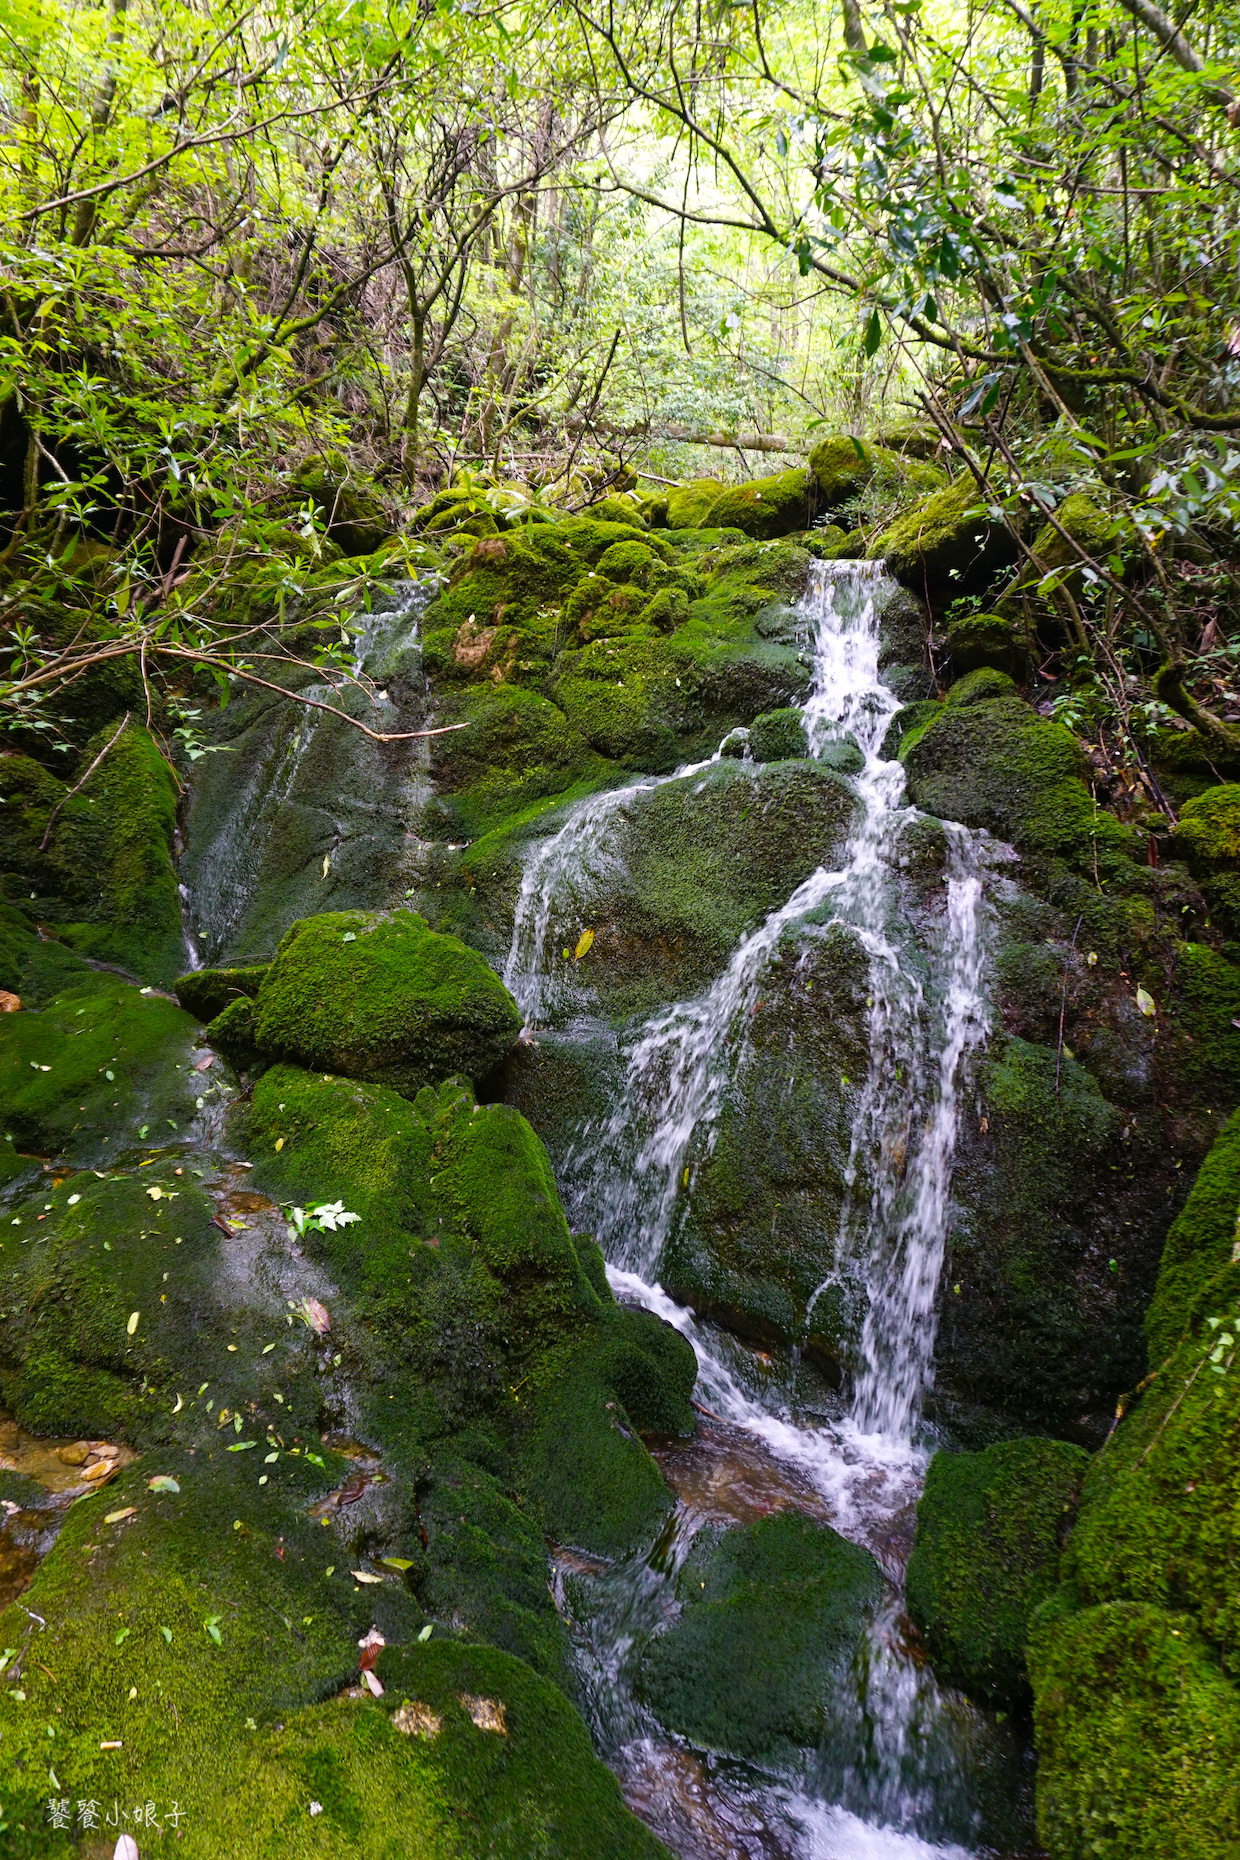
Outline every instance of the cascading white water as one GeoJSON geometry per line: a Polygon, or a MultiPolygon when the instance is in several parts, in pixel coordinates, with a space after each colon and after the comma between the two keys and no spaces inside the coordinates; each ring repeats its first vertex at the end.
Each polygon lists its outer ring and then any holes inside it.
{"type": "MultiPolygon", "coordinates": [[[[862,750],[856,823],[838,866],[821,866],[738,945],[722,973],[702,994],[654,1013],[624,1044],[624,1079],[608,1117],[581,1131],[562,1168],[562,1185],[576,1223],[597,1234],[618,1295],[644,1304],[678,1327],[696,1348],[702,1404],[760,1439],[775,1458],[796,1469],[828,1500],[838,1528],[882,1553],[883,1526],[915,1497],[926,1457],[916,1437],[933,1354],[935,1301],[950,1218],[950,1187],[961,1091],[971,1054],[986,1034],[986,871],[995,851],[984,837],[945,823],[944,911],[926,950],[906,934],[899,869],[901,841],[920,816],[905,804],[903,767],[881,753],[898,700],[878,675],[879,613],[891,589],[877,564],[817,564],[800,610],[813,652],[814,685],[803,714],[812,755],[849,736],[862,750]],[[866,1299],[849,1413],[832,1426],[799,1424],[776,1399],[749,1392],[726,1343],[666,1297],[657,1283],[661,1256],[691,1197],[695,1167],[711,1148],[721,1111],[753,1058],[749,1028],[772,961],[799,939],[821,934],[827,920],[855,938],[868,960],[868,1072],[857,1101],[833,1269],[815,1297],[832,1285],[861,1281],[866,1299]]],[[[787,1816],[810,1832],[798,1850],[813,1855],[903,1854],[922,1815],[912,1756],[936,1710],[935,1686],[877,1623],[860,1707],[873,1727],[868,1779],[847,1804],[867,1810],[866,1839],[845,1838],[838,1796],[787,1816]]],[[[587,801],[528,856],[505,976],[531,1025],[574,1007],[572,984],[552,979],[555,922],[582,907],[619,859],[615,830],[630,803],[659,782],[647,780],[587,801]]]]}

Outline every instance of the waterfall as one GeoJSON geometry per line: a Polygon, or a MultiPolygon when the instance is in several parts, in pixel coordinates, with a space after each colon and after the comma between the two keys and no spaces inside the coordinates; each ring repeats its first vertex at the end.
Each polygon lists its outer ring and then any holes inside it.
{"type": "MultiPolygon", "coordinates": [[[[899,701],[879,676],[879,617],[893,589],[876,563],[816,564],[799,612],[813,660],[813,690],[802,711],[811,755],[850,737],[862,751],[854,826],[838,864],[819,867],[737,945],[722,972],[699,996],[661,1008],[621,1040],[622,1081],[606,1116],[581,1128],[560,1169],[573,1222],[598,1236],[617,1295],[644,1304],[683,1332],[697,1352],[701,1405],[755,1439],[826,1501],[835,1527],[873,1549],[898,1585],[902,1571],[890,1548],[890,1525],[915,1499],[927,1456],[920,1437],[922,1400],[931,1375],[936,1294],[951,1216],[951,1179],[962,1091],[986,1029],[987,869],[1002,850],[969,830],[943,822],[943,916],[920,948],[904,920],[900,847],[921,817],[905,801],[903,767],[882,753],[899,701]],[[827,925],[855,938],[868,963],[868,1072],[857,1095],[832,1270],[809,1304],[833,1285],[862,1285],[864,1300],[847,1410],[831,1425],[800,1423],[777,1392],[751,1387],[743,1350],[674,1303],[658,1284],[660,1261],[691,1200],[695,1170],[711,1152],[723,1106],[753,1060],[752,1019],[773,961],[827,925]]],[[[937,1728],[946,1721],[933,1677],[902,1649],[893,1614],[875,1623],[856,1704],[867,1755],[831,1780],[761,1794],[764,1825],[793,1829],[781,1851],[814,1856],[962,1853],[961,1848],[923,1845],[923,1833],[942,1834],[934,1808],[935,1769],[953,1764],[937,1728]]],[[[700,765],[592,797],[527,855],[505,977],[533,1026],[581,1011],[571,976],[553,966],[557,923],[584,916],[589,896],[619,861],[616,830],[629,807],[658,784],[699,772],[700,765]]],[[[622,1694],[623,1651],[635,1619],[649,1626],[666,1604],[666,1577],[647,1564],[616,1578],[611,1606],[617,1645],[584,1655],[599,1697],[592,1714],[609,1755],[643,1804],[651,1803],[659,1732],[622,1694]]],[[[686,1836],[680,1853],[713,1852],[686,1836]]]]}
{"type": "MultiPolygon", "coordinates": [[[[186,938],[193,965],[269,955],[291,921],[314,911],[369,902],[364,893],[385,881],[395,864],[391,849],[407,834],[425,775],[427,744],[406,745],[404,757],[380,750],[329,713],[278,697],[241,694],[216,719],[223,750],[195,764],[181,872],[186,938]]],[[[355,686],[315,681],[304,685],[302,695],[363,715],[374,728],[409,728],[384,686],[390,677],[408,679],[403,662],[417,654],[419,617],[429,585],[404,581],[378,593],[371,612],[341,616],[353,629],[355,686]]]]}

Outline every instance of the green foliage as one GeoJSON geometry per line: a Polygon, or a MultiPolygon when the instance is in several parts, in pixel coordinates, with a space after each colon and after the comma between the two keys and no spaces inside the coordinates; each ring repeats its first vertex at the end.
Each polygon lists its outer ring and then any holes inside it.
{"type": "Polygon", "coordinates": [[[254,1025],[257,1044],[268,1056],[390,1085],[409,1094],[460,1071],[479,1079],[508,1054],[520,1028],[520,1014],[504,986],[481,958],[454,938],[435,934],[416,913],[401,911],[385,916],[360,912],[327,913],[297,922],[282,942],[257,994],[254,1025]]]}
{"type": "Polygon", "coordinates": [[[907,1572],[908,1610],[924,1632],[938,1674],[947,1681],[1005,1705],[1019,1705],[1027,1691],[1023,1645],[1032,1612],[1057,1586],[1060,1551],[1072,1518],[1087,1456],[1081,1448],[1054,1439],[1025,1439],[999,1443],[975,1454],[939,1453],[932,1459],[917,1513],[917,1533],[907,1572]]]}

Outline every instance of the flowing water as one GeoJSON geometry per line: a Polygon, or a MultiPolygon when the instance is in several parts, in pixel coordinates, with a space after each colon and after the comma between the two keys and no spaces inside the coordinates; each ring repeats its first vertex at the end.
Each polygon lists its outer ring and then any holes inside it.
{"type": "MultiPolygon", "coordinates": [[[[901,843],[919,817],[905,802],[903,767],[881,753],[898,700],[878,675],[879,619],[891,586],[874,564],[817,564],[800,609],[815,672],[804,716],[811,754],[849,737],[862,751],[856,823],[838,864],[820,866],[738,944],[722,973],[698,996],[663,1007],[621,1039],[621,1079],[608,1115],[580,1129],[561,1166],[561,1185],[574,1223],[599,1237],[617,1296],[649,1308],[684,1332],[698,1356],[698,1394],[725,1462],[746,1442],[767,1464],[768,1507],[796,1501],[875,1553],[894,1585],[854,1671],[851,1727],[838,1744],[775,1776],[700,1756],[667,1735],[631,1696],[624,1667],[633,1642],[675,1615],[675,1573],[706,1514],[685,1486],[667,1537],[651,1554],[605,1574],[565,1571],[565,1610],[578,1595],[580,1665],[595,1734],[633,1805],[683,1859],[920,1860],[992,1849],[979,1803],[984,1777],[1012,1763],[990,1723],[957,1695],[942,1693],[906,1638],[898,1596],[912,1513],[928,1454],[920,1412],[932,1371],[935,1299],[951,1213],[951,1176],[961,1097],[986,1026],[987,871],[1003,853],[983,836],[944,822],[946,852],[939,910],[929,935],[910,936],[900,876],[901,843]],[[797,1407],[795,1377],[759,1371],[752,1353],[672,1302],[658,1284],[661,1259],[691,1203],[695,1173],[714,1146],[721,1113],[753,1064],[752,1017],[773,962],[826,924],[854,937],[868,959],[868,1073],[857,1099],[833,1264],[815,1299],[837,1285],[863,1294],[848,1401],[830,1420],[797,1407]]],[[[560,923],[615,871],[622,817],[651,788],[698,773],[700,765],[591,798],[527,855],[505,975],[532,1029],[570,1023],[582,1008],[572,980],[553,961],[560,923]]]]}
{"type": "MultiPolygon", "coordinates": [[[[387,900],[391,887],[416,881],[420,867],[410,827],[429,791],[425,741],[385,750],[324,710],[250,691],[239,696],[219,714],[220,744],[195,773],[181,890],[190,965],[269,956],[287,924],[300,915],[387,900]]],[[[405,582],[379,593],[370,612],[344,615],[354,648],[351,685],[313,681],[299,688],[302,696],[350,710],[375,730],[418,729],[425,685],[418,667],[418,621],[433,584],[405,582]]]]}

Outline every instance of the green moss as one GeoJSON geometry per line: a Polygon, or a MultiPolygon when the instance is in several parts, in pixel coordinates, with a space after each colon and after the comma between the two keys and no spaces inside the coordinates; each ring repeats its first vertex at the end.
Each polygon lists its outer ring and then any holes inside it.
{"type": "Polygon", "coordinates": [[[94,986],[98,974],[83,958],[53,939],[39,936],[30,921],[16,908],[0,903],[0,988],[18,995],[26,1007],[41,1007],[60,993],[75,986],[94,986]]]}
{"type": "Polygon", "coordinates": [[[436,1639],[423,1646],[390,1649],[381,1655],[377,1670],[393,1702],[406,1698],[428,1704],[443,1720],[442,1732],[425,1747],[424,1763],[439,1779],[444,1796],[459,1807],[461,1852],[471,1860],[595,1860],[667,1860],[665,1848],[623,1807],[617,1782],[595,1755],[584,1725],[560,1693],[503,1653],[480,1647],[461,1647],[436,1639]],[[467,1699],[491,1699],[505,1706],[506,1734],[481,1730],[469,1719],[467,1699]]]}
{"type": "Polygon", "coordinates": [[[88,985],[68,990],[41,1010],[0,1016],[0,1122],[21,1146],[45,1154],[68,1153],[82,1162],[115,1153],[140,1121],[160,1130],[184,1130],[193,1117],[197,1081],[190,1062],[198,1031],[190,1018],[172,1003],[108,976],[93,975],[88,985]]]}
{"type": "Polygon", "coordinates": [[[986,514],[984,502],[971,478],[962,477],[898,518],[869,545],[869,557],[883,560],[890,575],[937,605],[976,586],[984,585],[992,575],[1015,559],[1017,545],[1004,526],[986,514]]]}
{"type": "Polygon", "coordinates": [[[520,1028],[520,1014],[505,988],[481,957],[453,938],[434,934],[416,913],[400,911],[387,916],[361,912],[326,913],[295,924],[281,944],[258,994],[255,1027],[259,1046],[266,1055],[389,1085],[409,1093],[459,1071],[478,1079],[508,1053],[520,1028]]]}
{"type": "Polygon", "coordinates": [[[1106,1414],[1120,1389],[1133,1386],[1145,1368],[1141,1322],[1147,1281],[1150,1213],[1135,1179],[1142,1164],[1124,1144],[1125,1116],[1078,1061],[1048,1045],[1013,1038],[995,1052],[980,1079],[985,1128],[959,1159],[956,1194],[970,1211],[953,1229],[941,1284],[937,1386],[1008,1417],[1015,1426],[1074,1433],[1085,1416],[1106,1414]],[[1144,1219],[1139,1225],[1124,1200],[1131,1195],[1144,1219]]]}
{"type": "Polygon", "coordinates": [[[434,740],[432,771],[455,829],[471,836],[483,834],[533,802],[562,793],[589,772],[603,773],[596,755],[555,704],[523,687],[502,683],[495,687],[471,689],[461,716],[469,728],[434,740]]]}
{"type": "Polygon", "coordinates": [[[853,503],[870,484],[878,468],[878,459],[875,448],[846,435],[829,437],[819,442],[809,454],[809,464],[819,488],[821,507],[830,512],[835,512],[853,503]]]}
{"type": "Polygon", "coordinates": [[[207,1024],[204,1037],[235,1066],[247,1068],[253,1065],[258,1058],[256,1027],[256,1008],[254,999],[247,995],[237,995],[207,1024]]]}
{"type": "Polygon", "coordinates": [[[254,999],[270,965],[263,964],[244,967],[202,969],[182,975],[175,980],[174,987],[180,1005],[202,1022],[212,1021],[237,999],[254,999]]]}
{"type": "Polygon", "coordinates": [[[60,934],[85,955],[124,966],[148,981],[169,982],[184,962],[177,880],[171,856],[178,795],[176,778],[147,731],[132,723],[117,737],[115,724],[99,732],[82,750],[86,768],[110,742],[112,746],[77,794],[26,757],[0,757],[0,785],[6,822],[12,833],[9,869],[41,894],[40,914],[60,924],[60,934]],[[50,826],[47,851],[39,850],[50,826]]]}
{"type": "Polygon", "coordinates": [[[555,1542],[614,1557],[649,1544],[675,1502],[658,1467],[638,1436],[638,1430],[683,1434],[693,1430],[689,1397],[697,1372],[692,1350],[675,1332],[646,1315],[613,1309],[601,1333],[570,1356],[555,1376],[520,1397],[523,1413],[516,1475],[528,1501],[555,1542]]]}
{"type": "Polygon", "coordinates": [[[366,1260],[365,1276],[380,1281],[389,1265],[387,1245],[394,1240],[397,1248],[389,1269],[408,1253],[407,1235],[433,1231],[433,1201],[428,1188],[433,1136],[409,1100],[382,1086],[308,1072],[280,1063],[265,1071],[254,1087],[247,1137],[256,1161],[253,1183],[282,1203],[309,1206],[343,1199],[347,1208],[363,1216],[359,1225],[319,1236],[315,1243],[338,1275],[356,1279],[358,1259],[366,1260]]]}
{"type": "Polygon", "coordinates": [[[1026,678],[1029,668],[1029,648],[1027,640],[1019,625],[997,614],[978,613],[965,616],[949,623],[946,633],[946,641],[956,673],[963,674],[984,666],[992,667],[1016,679],[1026,678]]]}
{"type": "MultiPolygon", "coordinates": [[[[190,1172],[175,1176],[170,1160],[131,1175],[77,1174],[31,1201],[16,1204],[17,1220],[0,1223],[0,1369],[5,1401],[32,1433],[148,1441],[215,1438],[215,1410],[246,1404],[252,1415],[261,1403],[268,1417],[306,1412],[295,1384],[309,1332],[287,1328],[284,1301],[264,1292],[240,1308],[213,1205],[190,1172]],[[272,1387],[286,1389],[285,1409],[273,1401],[272,1387]],[[279,1334],[284,1341],[264,1357],[263,1348],[279,1334]],[[201,1383],[209,1384],[209,1396],[194,1394],[201,1383]]],[[[234,1251],[249,1254],[254,1244],[241,1231],[230,1236],[234,1251]]]]}
{"type": "Polygon", "coordinates": [[[1213,1278],[1234,1261],[1240,1215],[1240,1111],[1225,1126],[1201,1166],[1187,1201],[1167,1233],[1156,1289],[1145,1320],[1152,1363],[1161,1364],[1178,1345],[1191,1316],[1213,1278]]]}
{"type": "Polygon", "coordinates": [[[1183,1860],[1232,1860],[1240,1835],[1240,1693],[1225,1679],[1195,1634],[1190,1617],[1139,1604],[1116,1602],[1062,1617],[1049,1605],[1037,1619],[1029,1650],[1038,1755],[1038,1826],[1042,1841],[1057,1860],[1164,1860],[1173,1853],[1183,1860]]]}
{"type": "Polygon", "coordinates": [[[624,524],[640,530],[647,528],[647,519],[642,509],[643,501],[628,494],[621,493],[610,495],[589,506],[586,514],[597,521],[624,524]]]}
{"type": "Polygon", "coordinates": [[[809,753],[803,712],[799,709],[786,707],[756,717],[749,731],[749,746],[755,761],[764,762],[803,757],[809,753]]]}
{"type": "Polygon", "coordinates": [[[758,539],[775,539],[807,528],[812,517],[817,485],[813,472],[803,469],[793,469],[754,481],[724,488],[709,510],[709,523],[715,526],[736,528],[758,539]]]}
{"type": "MultiPolygon", "coordinates": [[[[1126,572],[1138,550],[1137,532],[1129,519],[1104,512],[1084,494],[1077,492],[1066,497],[1054,512],[1056,524],[1047,523],[1038,533],[1033,544],[1034,552],[1048,570],[1073,567],[1080,563],[1080,557],[1072,543],[1077,543],[1090,555],[1121,575],[1126,572]]],[[[1078,567],[1067,583],[1078,595],[1085,586],[1078,567]]]]}
{"type": "MultiPolygon", "coordinates": [[[[1199,1632],[1212,1644],[1232,1678],[1240,1677],[1240,1612],[1234,1581],[1240,1501],[1240,1477],[1233,1448],[1240,1419],[1240,1392],[1234,1367],[1221,1374],[1208,1359],[1216,1336],[1234,1335],[1238,1276],[1232,1269],[1216,1284],[1219,1331],[1201,1323],[1158,1373],[1092,1467],[1084,1489],[1081,1515],[1069,1545],[1064,1565],[1088,1602],[1123,1600],[1192,1611],[1199,1632]]],[[[1220,1362],[1228,1362],[1233,1350],[1225,1344],[1220,1362]]]]}
{"type": "Polygon", "coordinates": [[[1060,1553],[1088,1459],[1083,1450],[1063,1441],[1032,1438],[999,1443],[979,1453],[938,1453],[932,1460],[917,1511],[917,1533],[907,1572],[908,1610],[924,1632],[939,1676],[973,1693],[1004,1704],[1019,1704],[1027,1689],[1024,1646],[1030,1615],[1057,1585],[1060,1553]]]}
{"type": "Polygon", "coordinates": [[[702,530],[712,526],[714,505],[727,487],[718,479],[693,480],[687,485],[670,488],[667,492],[665,522],[671,530],[702,530]]]}
{"type": "Polygon", "coordinates": [[[1228,937],[1240,942],[1240,783],[1215,786],[1184,803],[1172,842],[1175,852],[1185,858],[1202,887],[1213,918],[1228,937]]]}
{"type": "Polygon", "coordinates": [[[1182,1079],[1210,1102],[1230,1110],[1240,1095],[1240,969],[1209,947],[1195,942],[1175,945],[1173,1012],[1170,1035],[1176,1068],[1182,1079]]]}
{"type": "Polygon", "coordinates": [[[828,1739],[869,1614],[884,1594],[883,1578],[869,1553],[796,1511],[784,1511],[748,1527],[700,1535],[682,1569],[678,1586],[684,1612],[670,1627],[652,1637],[638,1656],[634,1680],[639,1695],[667,1725],[709,1749],[743,1757],[768,1758],[789,1746],[816,1745],[828,1739]]]}
{"type": "Polygon", "coordinates": [[[909,773],[911,798],[927,812],[989,830],[1032,857],[1062,861],[1090,877],[1133,879],[1137,836],[1097,806],[1084,780],[1085,764],[1080,744],[1063,725],[1035,717],[1000,672],[983,667],[958,681],[944,704],[902,744],[902,756],[909,773]]]}

